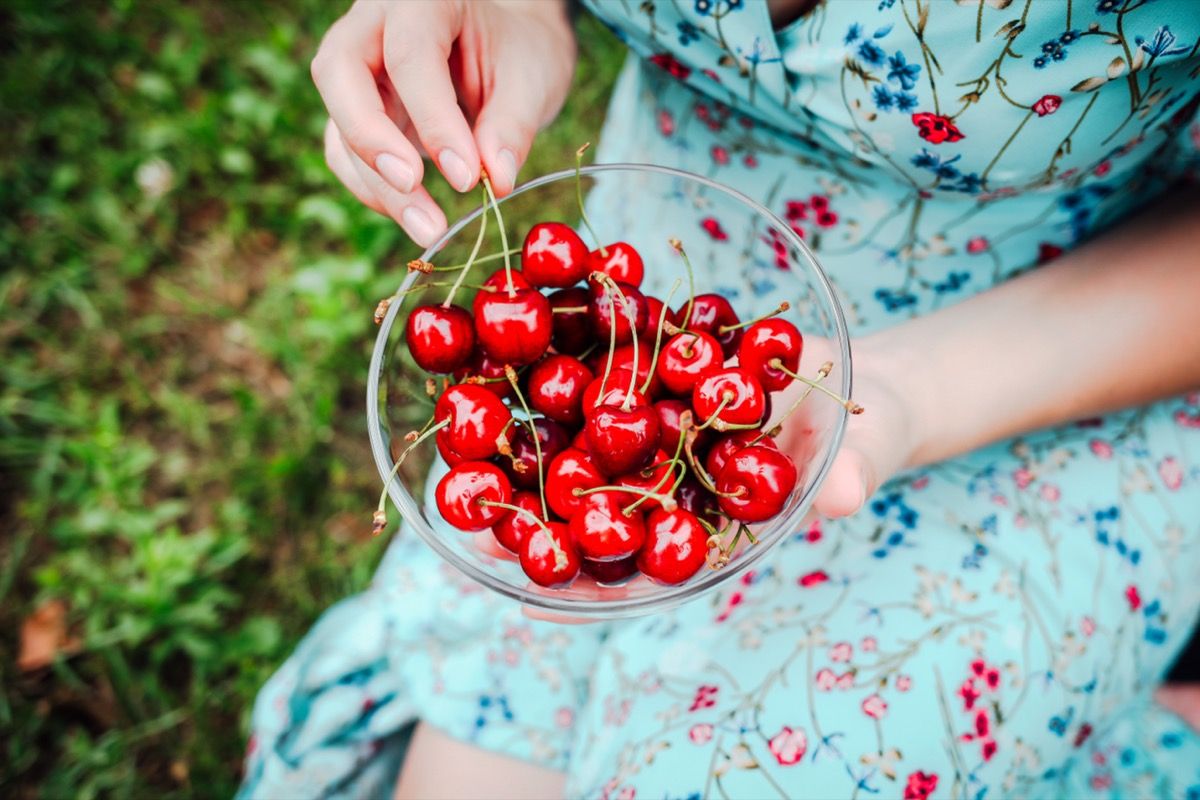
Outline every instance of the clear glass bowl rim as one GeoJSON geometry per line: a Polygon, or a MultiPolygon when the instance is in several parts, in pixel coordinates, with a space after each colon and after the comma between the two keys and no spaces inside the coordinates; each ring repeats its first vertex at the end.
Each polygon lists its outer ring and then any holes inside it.
{"type": "MultiPolygon", "coordinates": [[[[699,581],[676,586],[661,586],[653,596],[604,600],[578,599],[548,591],[544,594],[507,583],[456,554],[428,524],[415,499],[399,477],[388,482],[388,494],[401,516],[436,553],[469,577],[492,590],[530,607],[572,616],[605,619],[639,616],[673,607],[743,573],[766,555],[787,531],[797,529],[824,480],[839,449],[848,416],[844,409],[838,416],[833,438],[811,485],[789,514],[772,522],[759,538],[759,544],[746,550],[725,568],[706,573],[699,581]]],[[[700,184],[731,197],[772,222],[790,245],[806,256],[816,289],[832,313],[836,339],[835,346],[842,365],[839,391],[844,398],[852,395],[852,365],[849,337],[843,310],[825,272],[805,242],[776,214],[741,192],[694,173],[663,166],[635,163],[589,164],[581,170],[583,176],[622,171],[651,172],[700,184]]],[[[403,303],[392,303],[379,327],[370,362],[367,389],[368,431],[372,453],[382,481],[387,481],[394,465],[384,437],[380,413],[380,385],[390,333],[403,303]]],[[[451,226],[444,235],[420,256],[426,261],[488,208],[481,205],[451,226]]],[[[516,196],[557,181],[575,177],[576,169],[566,169],[523,183],[498,202],[502,203],[516,196]]],[[[409,271],[399,290],[410,287],[419,277],[419,272],[409,271]]]]}

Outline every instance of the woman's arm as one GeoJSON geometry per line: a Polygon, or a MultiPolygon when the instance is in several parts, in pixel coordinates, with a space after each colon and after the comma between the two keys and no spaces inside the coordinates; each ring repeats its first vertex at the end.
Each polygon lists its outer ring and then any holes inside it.
{"type": "Polygon", "coordinates": [[[946,309],[868,336],[854,344],[857,398],[868,410],[850,421],[845,446],[817,509],[836,517],[852,512],[884,481],[898,470],[940,461],[1020,433],[1168,397],[1200,386],[1200,191],[1193,188],[1172,193],[1144,213],[1054,262],[946,309]]]}

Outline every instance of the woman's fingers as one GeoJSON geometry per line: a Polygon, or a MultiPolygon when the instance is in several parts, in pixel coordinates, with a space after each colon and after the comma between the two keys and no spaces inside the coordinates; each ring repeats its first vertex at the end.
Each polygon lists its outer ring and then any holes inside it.
{"type": "Polygon", "coordinates": [[[332,119],[327,121],[324,137],[324,151],[327,164],[334,174],[359,201],[376,212],[387,215],[383,205],[360,175],[352,160],[347,146],[332,119]]]}
{"type": "Polygon", "coordinates": [[[421,142],[451,186],[461,192],[468,191],[479,179],[480,159],[469,125],[458,103],[456,89],[450,73],[449,58],[462,21],[456,5],[438,2],[404,3],[404,16],[389,15],[383,33],[383,61],[389,78],[421,142]]]}

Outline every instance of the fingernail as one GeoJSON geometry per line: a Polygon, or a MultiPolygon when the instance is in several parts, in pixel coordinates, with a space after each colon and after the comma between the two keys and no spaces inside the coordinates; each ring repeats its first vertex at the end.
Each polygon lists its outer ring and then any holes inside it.
{"type": "Polygon", "coordinates": [[[510,150],[506,148],[500,150],[497,155],[497,160],[501,168],[503,174],[500,176],[507,186],[515,185],[517,170],[517,166],[515,154],[510,150]]]}
{"type": "Polygon", "coordinates": [[[377,157],[375,164],[377,170],[384,179],[396,190],[406,194],[411,192],[415,187],[415,172],[403,161],[390,153],[383,153],[377,157]]]}
{"type": "Polygon", "coordinates": [[[451,149],[443,149],[438,158],[442,172],[453,187],[460,192],[465,192],[470,188],[472,181],[472,174],[464,160],[451,149]]]}
{"type": "Polygon", "coordinates": [[[402,226],[417,243],[426,247],[432,244],[438,233],[437,227],[432,219],[426,212],[415,206],[409,206],[402,214],[402,226]]]}

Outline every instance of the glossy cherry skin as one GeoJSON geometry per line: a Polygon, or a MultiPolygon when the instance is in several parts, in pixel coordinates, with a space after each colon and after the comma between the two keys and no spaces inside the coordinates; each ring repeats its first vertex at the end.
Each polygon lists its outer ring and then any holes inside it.
{"type": "MultiPolygon", "coordinates": [[[[660,422],[660,448],[670,454],[675,454],[681,434],[680,417],[685,412],[691,411],[691,407],[683,400],[668,398],[654,403],[655,409],[658,413],[660,422]]],[[[701,454],[706,451],[712,440],[714,434],[710,428],[699,431],[692,448],[693,454],[701,454]]],[[[693,425],[698,424],[693,413],[693,425]]]]}
{"type": "Polygon", "coordinates": [[[478,312],[475,322],[476,334],[480,345],[486,354],[497,361],[516,366],[531,363],[541,357],[549,347],[552,331],[552,313],[548,299],[535,289],[521,289],[511,295],[505,290],[484,298],[478,305],[478,312]]]}
{"type": "MultiPolygon", "coordinates": [[[[696,384],[692,396],[692,405],[697,418],[697,424],[702,424],[714,415],[728,394],[729,401],[716,417],[723,423],[737,425],[761,423],[765,412],[765,394],[757,380],[746,370],[735,367],[713,372],[696,384]]],[[[721,424],[713,424],[717,429],[721,429],[721,424]]]]}
{"type": "MultiPolygon", "coordinates": [[[[613,486],[630,487],[670,497],[676,475],[668,463],[670,456],[660,449],[650,460],[650,465],[640,470],[622,475],[613,479],[613,486]]],[[[658,499],[647,498],[637,507],[644,512],[663,507],[658,499]]],[[[643,496],[635,493],[626,493],[626,506],[638,500],[643,496]]]]}
{"type": "Polygon", "coordinates": [[[448,374],[464,364],[472,354],[475,342],[474,324],[470,314],[460,306],[423,305],[416,307],[407,319],[405,334],[408,348],[416,363],[425,371],[437,374],[448,374]]]}
{"type": "Polygon", "coordinates": [[[475,384],[503,399],[513,395],[513,388],[507,379],[504,369],[504,364],[491,358],[477,348],[466,363],[454,372],[454,378],[461,383],[465,381],[475,383],[474,379],[483,379],[475,384]]]}
{"type": "Polygon", "coordinates": [[[645,538],[644,516],[636,510],[627,515],[621,510],[630,502],[627,494],[611,491],[602,491],[585,496],[579,510],[568,523],[570,532],[583,557],[595,561],[610,561],[623,559],[635,554],[641,547],[645,538]]]}
{"type": "MultiPolygon", "coordinates": [[[[668,308],[665,318],[662,314],[664,303],[656,297],[649,295],[645,295],[648,312],[646,326],[639,331],[640,337],[652,344],[655,340],[660,320],[673,321],[672,314],[668,308]]],[[[664,331],[664,338],[667,336],[664,331]]]]}
{"type": "Polygon", "coordinates": [[[749,446],[753,443],[772,448],[778,449],[774,439],[769,436],[763,436],[760,440],[761,430],[752,429],[735,431],[721,436],[709,450],[705,460],[705,466],[709,475],[714,477],[719,475],[728,459],[735,453],[749,446]]]}
{"type": "Polygon", "coordinates": [[[587,277],[589,250],[577,233],[567,225],[556,222],[547,222],[534,225],[527,233],[521,252],[521,271],[532,286],[561,288],[571,286],[587,277]]]}
{"type": "Polygon", "coordinates": [[[646,466],[658,447],[659,439],[659,424],[657,412],[650,405],[632,406],[628,409],[615,405],[602,405],[587,412],[584,428],[588,443],[588,451],[596,467],[604,474],[612,476],[628,473],[646,466]]]}
{"type": "MultiPolygon", "coordinates": [[[[582,406],[586,417],[590,411],[601,405],[622,405],[629,394],[630,384],[637,385],[631,370],[614,368],[610,374],[607,383],[603,381],[603,366],[601,366],[599,375],[589,384],[584,393],[582,406]],[[604,386],[604,393],[602,398],[600,391],[602,382],[604,386]]],[[[637,407],[649,405],[649,401],[647,397],[635,389],[632,395],[631,405],[637,407]]]]}
{"type": "Polygon", "coordinates": [[[769,365],[770,361],[778,358],[787,369],[794,372],[798,369],[804,341],[800,332],[790,321],[771,317],[753,324],[746,331],[738,348],[738,364],[758,379],[765,391],[774,392],[783,389],[793,381],[792,377],[784,372],[769,365]]]}
{"type": "Polygon", "coordinates": [[[672,585],[682,583],[695,574],[706,562],[708,533],[697,517],[689,511],[678,509],[670,512],[659,510],[650,511],[646,520],[646,539],[637,559],[639,571],[657,583],[672,585]]]}
{"type": "Polygon", "coordinates": [[[602,283],[593,280],[589,282],[589,318],[597,341],[606,344],[611,341],[612,325],[616,325],[616,345],[627,344],[634,339],[634,334],[646,326],[649,312],[645,298],[639,290],[629,284],[615,283],[615,290],[609,282],[602,283]]]}
{"type": "Polygon", "coordinates": [[[676,491],[676,499],[680,508],[689,512],[717,527],[721,519],[716,497],[695,479],[689,475],[679,485],[676,491]]]}
{"type": "Polygon", "coordinates": [[[636,556],[632,556],[614,561],[594,561],[587,559],[582,560],[581,571],[600,584],[606,586],[617,586],[625,583],[638,572],[636,556]]]}
{"type": "Polygon", "coordinates": [[[767,520],[781,512],[798,479],[796,467],[788,456],[776,449],[760,445],[755,445],[736,452],[725,464],[714,483],[719,493],[718,502],[722,511],[732,519],[749,523],[767,520]]]}
{"type": "MultiPolygon", "coordinates": [[[[484,288],[480,289],[473,299],[472,312],[477,319],[481,314],[480,304],[484,298],[492,296],[501,291],[507,291],[508,279],[506,271],[502,268],[492,274],[481,284],[484,288]]],[[[512,274],[512,283],[515,290],[528,289],[532,287],[519,270],[513,269],[512,274]]]]}
{"type": "MultiPolygon", "coordinates": [[[[634,387],[640,390],[650,375],[653,362],[653,348],[640,338],[636,343],[631,343],[617,347],[613,353],[612,368],[614,373],[619,370],[632,372],[634,351],[637,350],[638,376],[634,387]]],[[[594,375],[602,375],[608,362],[608,350],[597,350],[588,358],[588,363],[594,375]]],[[[645,392],[646,396],[653,396],[663,390],[660,382],[655,374],[645,392]]],[[[628,374],[621,385],[628,386],[628,374]]]]}
{"type": "Polygon", "coordinates": [[[485,505],[482,501],[510,504],[512,497],[511,485],[504,473],[492,464],[478,461],[468,461],[452,468],[440,481],[435,491],[435,500],[442,517],[455,528],[464,531],[480,531],[491,527],[509,511],[495,506],[485,505]]]}
{"type": "Polygon", "coordinates": [[[692,392],[698,381],[722,368],[725,360],[721,347],[715,338],[705,333],[684,332],[675,335],[662,346],[656,367],[656,374],[667,390],[673,394],[685,396],[692,392]]]}
{"type": "Polygon", "coordinates": [[[581,564],[579,553],[565,524],[557,521],[546,522],[546,530],[535,528],[524,540],[519,555],[520,565],[527,576],[538,585],[549,588],[565,587],[578,575],[581,564]],[[559,546],[557,551],[551,546],[549,536],[559,546]],[[563,556],[560,562],[559,553],[563,556]]]}
{"type": "Polygon", "coordinates": [[[554,310],[552,328],[552,344],[557,352],[569,355],[579,355],[588,349],[595,341],[588,311],[590,297],[587,289],[577,287],[559,290],[548,296],[553,309],[581,309],[568,311],[554,310]]]}
{"type": "MultiPolygon", "coordinates": [[[[531,532],[539,527],[529,514],[509,511],[493,525],[492,530],[494,537],[501,546],[512,553],[520,553],[522,544],[531,532]]],[[[539,496],[535,491],[518,491],[513,495],[512,504],[523,509],[544,521],[539,496]]]]}
{"type": "Polygon", "coordinates": [[[604,478],[585,451],[575,448],[568,448],[559,453],[551,462],[546,475],[545,490],[547,502],[553,512],[560,517],[569,520],[580,508],[583,499],[574,494],[576,489],[585,490],[599,487],[605,484],[604,478]]]}
{"type": "MultiPolygon", "coordinates": [[[[537,462],[537,451],[527,426],[523,423],[516,423],[510,430],[511,457],[502,455],[497,457],[497,462],[509,477],[513,485],[522,489],[536,489],[539,484],[539,478],[537,462]],[[517,469],[515,463],[520,463],[524,469],[517,469]]],[[[566,429],[554,421],[542,418],[537,418],[532,422],[537,433],[542,453],[543,470],[547,469],[555,456],[569,445],[566,429]]]]}
{"type": "Polygon", "coordinates": [[[592,371],[576,358],[566,355],[550,355],[534,365],[529,371],[527,400],[530,406],[552,420],[568,425],[577,426],[583,423],[583,394],[594,378],[592,371]]]}
{"type": "Polygon", "coordinates": [[[497,396],[480,386],[472,384],[459,384],[450,387],[441,395],[435,405],[434,418],[437,423],[448,419],[450,423],[435,434],[440,443],[444,442],[449,451],[456,455],[469,460],[483,460],[498,453],[497,441],[511,417],[511,412],[497,396]]]}
{"type": "Polygon", "coordinates": [[[588,257],[588,272],[599,271],[618,281],[639,288],[644,278],[644,266],[641,256],[632,245],[622,241],[607,245],[602,249],[593,250],[588,257]]]}
{"type": "MultiPolygon", "coordinates": [[[[722,326],[737,325],[740,321],[732,306],[726,298],[717,294],[706,293],[698,295],[694,298],[691,322],[686,327],[691,330],[709,333],[720,343],[726,359],[736,354],[743,332],[741,328],[723,332],[719,330],[722,326]]],[[[687,307],[685,302],[675,313],[676,323],[679,327],[683,327],[683,322],[687,307]]]]}
{"type": "Polygon", "coordinates": [[[443,459],[449,466],[453,467],[468,461],[473,460],[463,456],[455,451],[449,445],[444,437],[435,435],[435,442],[436,448],[443,459]]]}

